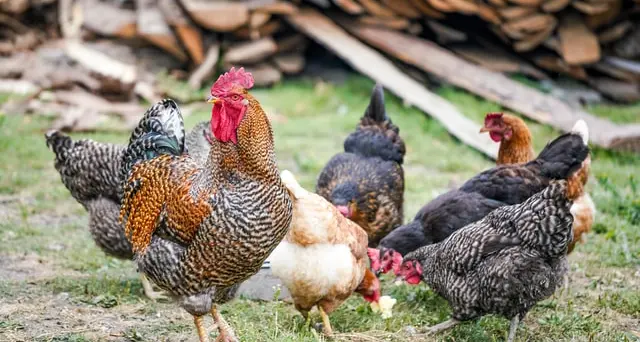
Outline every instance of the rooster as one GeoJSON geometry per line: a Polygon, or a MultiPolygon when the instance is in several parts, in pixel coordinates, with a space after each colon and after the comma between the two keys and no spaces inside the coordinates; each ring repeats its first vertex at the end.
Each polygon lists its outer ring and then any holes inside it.
{"type": "MultiPolygon", "coordinates": [[[[499,153],[496,165],[502,165],[524,163],[528,162],[533,159],[534,155],[531,134],[529,129],[524,121],[517,116],[500,113],[488,113],[485,118],[485,122],[480,132],[488,132],[493,141],[500,143],[499,153]]],[[[594,221],[595,215],[595,205],[589,194],[585,192],[584,194],[575,200],[571,210],[574,216],[573,231],[573,238],[568,248],[568,253],[571,253],[577,243],[581,241],[584,234],[590,231],[594,221]]]]}
{"type": "Polygon", "coordinates": [[[586,157],[575,159],[567,180],[552,180],[547,187],[520,204],[500,207],[481,220],[459,229],[442,242],[423,247],[405,256],[398,274],[411,284],[417,284],[424,280],[437,293],[448,301],[453,311],[452,319],[429,328],[429,333],[436,333],[454,326],[462,321],[471,320],[487,314],[497,314],[511,319],[508,342],[514,341],[518,324],[536,303],[551,296],[561,284],[568,271],[567,248],[572,239],[571,227],[573,222],[571,207],[574,200],[582,195],[587,178],[590,164],[587,145],[588,133],[584,120],[577,123],[580,138],[572,134],[571,139],[579,139],[587,152],[586,157]]]}
{"type": "Polygon", "coordinates": [[[359,293],[369,302],[377,302],[380,298],[380,288],[379,279],[368,269],[367,246],[367,235],[361,227],[346,218],[330,203],[320,196],[307,191],[299,185],[291,173],[286,170],[280,175],[293,200],[293,215],[291,227],[287,236],[270,257],[273,274],[281,279],[291,294],[297,310],[307,319],[309,311],[316,305],[319,310],[323,323],[323,333],[329,336],[333,334],[328,315],[333,311],[355,291],[359,293]]]}
{"type": "Polygon", "coordinates": [[[399,134],[399,130],[385,114],[384,93],[382,86],[376,85],[373,91],[369,105],[355,131],[348,136],[344,143],[344,152],[336,155],[330,160],[319,175],[315,192],[336,206],[343,215],[360,225],[367,232],[370,247],[375,247],[382,238],[403,222],[404,175],[402,165],[405,153],[405,145],[399,134]]]}
{"type": "Polygon", "coordinates": [[[397,271],[402,255],[399,250],[409,252],[418,247],[416,241],[428,244],[440,242],[459,229],[482,218],[495,209],[505,205],[519,204],[546,187],[553,180],[566,179],[584,159],[588,154],[588,148],[581,143],[580,132],[574,131],[560,136],[546,146],[534,160],[524,164],[503,165],[484,171],[470,179],[459,188],[437,197],[421,209],[414,221],[395,230],[381,241],[379,250],[369,250],[369,256],[372,260],[372,264],[378,266],[377,271],[387,272],[391,270],[397,271]],[[419,236],[408,242],[407,237],[419,236]]]}
{"type": "Polygon", "coordinates": [[[182,116],[176,103],[166,99],[150,109],[133,135],[125,153],[121,170],[125,180],[121,216],[134,251],[138,268],[152,281],[173,296],[181,306],[193,316],[200,341],[208,341],[203,324],[203,316],[210,313],[220,332],[217,341],[229,342],[238,340],[233,330],[219,313],[216,305],[230,299],[240,283],[259,271],[264,261],[285,236],[291,221],[292,203],[287,190],[281,182],[276,164],[272,130],[269,120],[258,102],[248,91],[255,84],[252,75],[243,69],[232,68],[213,84],[209,101],[213,105],[211,121],[212,146],[205,164],[201,165],[184,151],[184,136],[182,116]]]}
{"type": "MultiPolygon", "coordinates": [[[[120,201],[119,192],[121,188],[120,167],[126,146],[108,143],[101,143],[88,139],[76,140],[56,130],[51,130],[45,136],[47,146],[55,153],[54,165],[60,176],[62,181],[72,195],[87,211],[89,215],[89,230],[96,244],[107,254],[113,257],[130,260],[134,257],[131,245],[125,236],[123,225],[119,223],[120,201]]],[[[186,144],[190,154],[202,160],[201,154],[207,156],[210,148],[209,140],[211,135],[209,122],[201,122],[186,136],[186,144]]],[[[162,293],[154,291],[149,281],[141,274],[141,280],[145,295],[151,299],[159,299],[164,297],[162,293]]]]}

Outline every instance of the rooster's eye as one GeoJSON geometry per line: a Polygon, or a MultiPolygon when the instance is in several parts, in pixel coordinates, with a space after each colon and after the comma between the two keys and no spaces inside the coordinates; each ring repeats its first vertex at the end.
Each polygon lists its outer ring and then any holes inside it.
{"type": "Polygon", "coordinates": [[[236,94],[235,94],[231,96],[231,98],[233,101],[237,101],[241,99],[241,96],[236,94]]]}

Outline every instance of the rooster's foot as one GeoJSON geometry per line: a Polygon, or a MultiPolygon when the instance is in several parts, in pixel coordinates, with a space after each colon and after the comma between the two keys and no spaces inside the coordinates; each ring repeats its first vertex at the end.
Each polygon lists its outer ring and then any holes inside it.
{"type": "Polygon", "coordinates": [[[452,328],[460,323],[461,322],[453,318],[446,321],[427,328],[423,329],[426,334],[429,335],[433,335],[448,329],[452,328]]]}
{"type": "Polygon", "coordinates": [[[510,328],[508,337],[507,342],[514,342],[517,329],[520,322],[520,319],[518,315],[517,315],[511,320],[510,324],[510,328]]]}
{"type": "Polygon", "coordinates": [[[196,327],[200,342],[209,342],[209,340],[205,329],[203,323],[203,316],[194,316],[194,323],[196,327]]]}
{"type": "Polygon", "coordinates": [[[217,305],[214,305],[211,310],[211,314],[213,318],[214,322],[218,328],[219,334],[215,341],[216,342],[239,342],[239,340],[236,336],[232,328],[231,327],[220,314],[217,309],[217,305]]]}
{"type": "Polygon", "coordinates": [[[145,296],[154,301],[160,300],[164,300],[168,299],[168,298],[164,292],[160,291],[155,291],[151,283],[148,279],[144,274],[140,274],[140,278],[145,296]]]}

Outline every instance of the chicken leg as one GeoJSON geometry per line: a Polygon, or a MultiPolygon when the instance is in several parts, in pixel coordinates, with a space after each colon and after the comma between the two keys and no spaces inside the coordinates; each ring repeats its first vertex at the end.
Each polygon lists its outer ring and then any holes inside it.
{"type": "Polygon", "coordinates": [[[507,342],[514,342],[517,330],[520,320],[519,315],[517,315],[511,320],[509,333],[508,337],[507,342]]]}
{"type": "Polygon", "coordinates": [[[425,331],[427,335],[433,335],[438,333],[452,328],[460,323],[461,322],[453,318],[452,318],[446,321],[427,328],[425,330],[427,331],[425,331]]]}
{"type": "Polygon", "coordinates": [[[161,299],[167,299],[167,297],[163,292],[154,290],[151,283],[145,275],[141,273],[140,275],[140,279],[143,287],[143,290],[146,296],[150,299],[154,301],[161,299]]]}
{"type": "Polygon", "coordinates": [[[214,322],[217,326],[219,331],[219,334],[215,341],[216,342],[239,342],[239,340],[236,336],[232,328],[226,321],[219,313],[215,304],[212,307],[211,312],[214,322]]]}
{"type": "Polygon", "coordinates": [[[318,306],[318,307],[323,323],[322,331],[324,335],[328,336],[332,336],[333,334],[330,322],[329,317],[321,306],[318,306]]]}
{"type": "Polygon", "coordinates": [[[205,329],[203,323],[203,316],[195,316],[194,314],[194,323],[196,327],[200,342],[209,342],[209,340],[205,329]]]}

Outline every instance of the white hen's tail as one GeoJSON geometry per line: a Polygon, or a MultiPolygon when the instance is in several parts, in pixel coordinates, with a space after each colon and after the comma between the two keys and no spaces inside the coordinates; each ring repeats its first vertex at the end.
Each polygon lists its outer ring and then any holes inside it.
{"type": "Polygon", "coordinates": [[[303,188],[301,187],[291,172],[287,170],[283,170],[280,176],[283,183],[288,190],[295,199],[299,198],[305,195],[308,192],[303,188]]]}
{"type": "Polygon", "coordinates": [[[583,119],[579,119],[574,125],[571,131],[573,133],[575,133],[581,136],[583,141],[585,145],[587,145],[589,140],[589,132],[588,127],[586,123],[583,119]]]}

